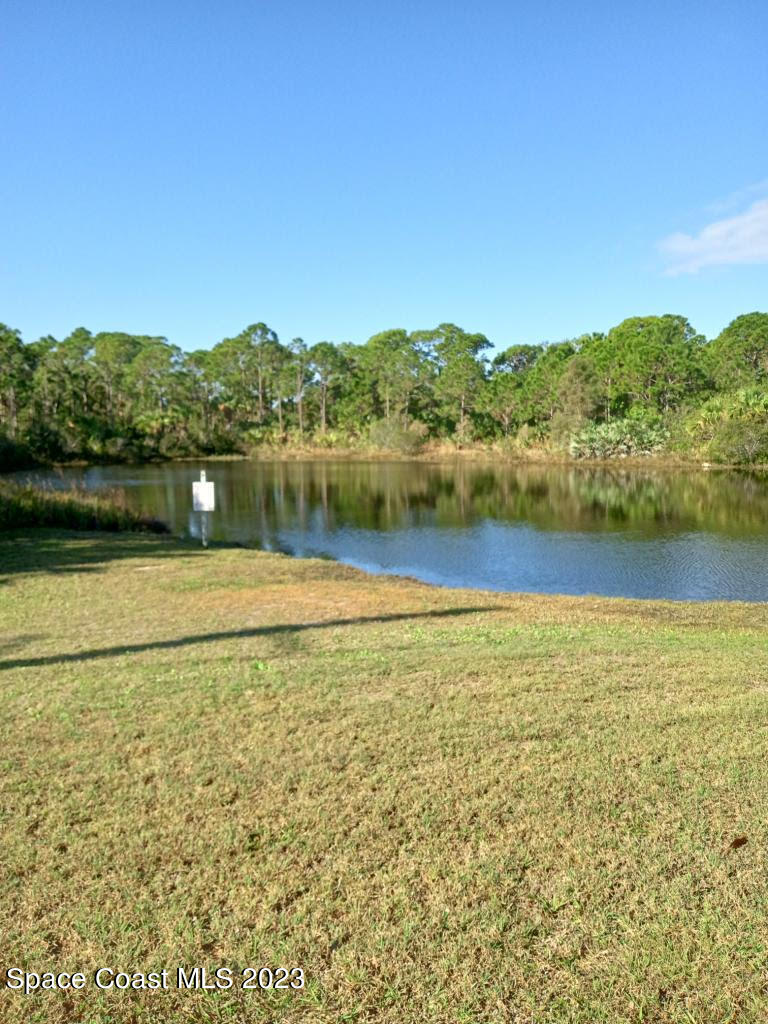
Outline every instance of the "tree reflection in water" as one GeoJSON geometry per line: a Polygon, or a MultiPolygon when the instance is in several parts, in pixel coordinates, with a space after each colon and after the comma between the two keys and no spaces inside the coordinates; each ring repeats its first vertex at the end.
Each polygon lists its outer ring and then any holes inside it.
{"type": "Polygon", "coordinates": [[[56,479],[65,482],[73,477],[88,486],[121,485],[138,508],[166,519],[178,533],[188,531],[191,484],[202,467],[216,483],[217,510],[212,519],[212,538],[298,554],[326,555],[383,571],[406,571],[434,581],[506,589],[536,589],[652,596],[761,597],[764,590],[757,573],[768,575],[768,477],[760,473],[640,468],[490,464],[486,463],[362,462],[321,460],[289,462],[222,462],[109,467],[61,471],[56,479]],[[680,577],[680,585],[671,582],[673,571],[680,577]]]}

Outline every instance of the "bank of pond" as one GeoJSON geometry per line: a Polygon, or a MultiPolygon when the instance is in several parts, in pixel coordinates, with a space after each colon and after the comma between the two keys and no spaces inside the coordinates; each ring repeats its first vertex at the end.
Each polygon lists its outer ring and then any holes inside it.
{"type": "MultiPolygon", "coordinates": [[[[323,556],[373,572],[412,576],[429,583],[492,590],[684,599],[768,600],[768,474],[761,472],[472,463],[326,460],[199,462],[84,467],[14,474],[14,483],[43,487],[53,505],[72,503],[71,487],[90,508],[80,527],[101,507],[108,528],[163,529],[195,540],[205,531],[212,542],[231,543],[302,557],[323,556]],[[192,484],[203,468],[216,487],[216,509],[211,514],[192,511],[192,484]],[[105,512],[113,505],[121,510],[117,518],[105,512]]],[[[51,519],[41,525],[68,525],[51,519]]]]}

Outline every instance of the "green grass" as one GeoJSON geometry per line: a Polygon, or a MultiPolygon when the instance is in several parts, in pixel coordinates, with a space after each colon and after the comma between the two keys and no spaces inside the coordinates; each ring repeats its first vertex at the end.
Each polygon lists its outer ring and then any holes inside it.
{"type": "Polygon", "coordinates": [[[332,563],[240,550],[201,550],[164,538],[32,532],[0,541],[1,948],[5,968],[146,971],[187,967],[301,966],[309,982],[304,992],[147,992],[20,995],[0,990],[0,1020],[116,1024],[180,1022],[576,1022],[763,1022],[768,1002],[768,791],[765,768],[768,749],[768,613],[762,605],[693,604],[506,595],[438,589],[403,580],[371,577],[332,563]]]}
{"type": "Polygon", "coordinates": [[[118,490],[95,492],[74,488],[64,490],[0,480],[0,531],[33,527],[52,527],[71,530],[135,531],[160,533],[169,532],[164,523],[138,513],[127,506],[123,494],[118,490]]]}

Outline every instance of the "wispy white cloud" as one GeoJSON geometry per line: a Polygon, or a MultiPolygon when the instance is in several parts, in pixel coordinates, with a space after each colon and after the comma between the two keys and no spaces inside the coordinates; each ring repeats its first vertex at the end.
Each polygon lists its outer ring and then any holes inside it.
{"type": "Polygon", "coordinates": [[[706,212],[715,216],[733,212],[745,206],[747,202],[756,200],[758,198],[768,197],[768,178],[736,190],[723,198],[707,205],[706,212]]]}
{"type": "Polygon", "coordinates": [[[746,211],[734,216],[717,220],[707,225],[696,235],[681,233],[672,234],[659,243],[659,248],[670,263],[665,273],[672,275],[697,272],[704,267],[731,264],[755,264],[768,263],[768,199],[762,199],[752,203],[746,211]]]}

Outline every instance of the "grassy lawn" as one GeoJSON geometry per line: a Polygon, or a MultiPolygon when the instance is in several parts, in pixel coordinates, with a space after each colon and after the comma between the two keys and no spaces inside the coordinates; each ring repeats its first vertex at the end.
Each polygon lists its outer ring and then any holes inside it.
{"type": "Polygon", "coordinates": [[[768,610],[758,605],[691,604],[507,595],[431,588],[408,580],[374,578],[332,563],[234,549],[200,550],[163,537],[32,532],[0,540],[0,951],[5,969],[86,971],[89,983],[80,991],[28,995],[0,989],[0,1021],[84,1024],[159,1022],[392,1022],[764,1022],[768,1005],[768,610]],[[170,970],[168,991],[99,991],[92,974],[100,966],[129,972],[170,970]],[[307,985],[301,991],[242,991],[241,969],[303,967],[307,985]],[[178,966],[231,967],[236,986],[221,992],[176,990],[178,966]]]}

